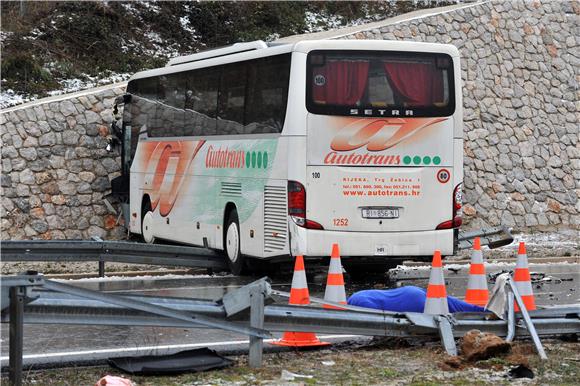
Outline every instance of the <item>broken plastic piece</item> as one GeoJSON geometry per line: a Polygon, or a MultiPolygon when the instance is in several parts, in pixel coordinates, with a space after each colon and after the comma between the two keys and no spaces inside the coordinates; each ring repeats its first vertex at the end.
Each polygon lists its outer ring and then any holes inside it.
{"type": "Polygon", "coordinates": [[[97,386],[134,386],[133,382],[128,379],[116,376],[108,375],[107,375],[103,377],[94,385],[97,386]]]}

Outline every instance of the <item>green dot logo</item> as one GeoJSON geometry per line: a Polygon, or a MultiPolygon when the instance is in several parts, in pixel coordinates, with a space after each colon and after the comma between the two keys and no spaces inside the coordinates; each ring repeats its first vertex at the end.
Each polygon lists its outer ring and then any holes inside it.
{"type": "Polygon", "coordinates": [[[256,164],[256,153],[254,152],[252,152],[252,158],[251,162],[252,168],[255,168],[256,164]]]}
{"type": "Polygon", "coordinates": [[[249,168],[250,166],[251,159],[251,155],[249,151],[246,154],[246,168],[249,168]]]}
{"type": "Polygon", "coordinates": [[[441,158],[439,156],[435,156],[434,158],[433,156],[433,162],[435,165],[439,165],[441,162],[441,158]]]}
{"type": "Polygon", "coordinates": [[[421,162],[421,157],[417,156],[413,157],[413,162],[415,165],[419,165],[421,162]]]}
{"type": "Polygon", "coordinates": [[[412,160],[410,156],[405,156],[403,159],[403,163],[406,165],[410,164],[412,160]]]}
{"type": "Polygon", "coordinates": [[[429,156],[425,156],[424,158],[423,156],[423,162],[425,165],[429,165],[431,162],[431,158],[429,156]]]}
{"type": "Polygon", "coordinates": [[[268,164],[268,154],[269,153],[265,152],[263,154],[262,161],[264,170],[265,169],[267,168],[268,164]]]}
{"type": "Polygon", "coordinates": [[[260,168],[261,168],[262,164],[262,154],[263,153],[259,152],[257,154],[257,167],[260,168]]]}

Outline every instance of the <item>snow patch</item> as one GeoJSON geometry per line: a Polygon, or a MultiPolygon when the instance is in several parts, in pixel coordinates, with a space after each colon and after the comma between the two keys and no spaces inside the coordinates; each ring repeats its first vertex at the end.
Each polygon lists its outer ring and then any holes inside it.
{"type": "Polygon", "coordinates": [[[9,31],[0,31],[0,44],[3,44],[8,38],[14,34],[13,32],[9,31]]]}
{"type": "Polygon", "coordinates": [[[5,108],[17,105],[31,101],[37,99],[37,97],[33,95],[34,96],[27,96],[20,94],[16,93],[13,89],[3,89],[0,93],[0,108],[5,108]]]}
{"type": "MultiPolygon", "coordinates": [[[[92,76],[84,74],[82,79],[77,78],[71,79],[65,79],[60,81],[61,88],[60,89],[47,92],[47,96],[56,96],[93,88],[109,84],[121,83],[129,79],[132,74],[130,73],[116,73],[112,72],[107,75],[102,75],[92,76]]],[[[0,108],[3,109],[42,98],[37,95],[18,94],[11,89],[3,89],[0,93],[0,108]]]]}
{"type": "Polygon", "coordinates": [[[325,31],[329,29],[335,29],[344,26],[344,20],[342,16],[334,15],[329,15],[322,13],[316,13],[309,11],[305,11],[305,18],[306,28],[309,33],[325,31]]]}
{"type": "Polygon", "coordinates": [[[179,18],[179,20],[183,30],[189,33],[193,37],[197,39],[198,37],[195,30],[192,26],[190,21],[189,16],[184,16],[179,18]]]}
{"type": "Polygon", "coordinates": [[[134,16],[136,16],[138,15],[138,11],[134,8],[133,4],[128,2],[120,2],[121,7],[125,9],[126,12],[134,16]]]}
{"type": "Polygon", "coordinates": [[[166,275],[156,275],[154,276],[150,275],[134,276],[130,277],[124,276],[108,276],[103,278],[99,277],[92,278],[74,279],[52,279],[60,282],[69,282],[73,281],[78,282],[104,282],[125,281],[160,280],[166,280],[177,279],[181,280],[188,279],[202,279],[211,278],[215,279],[217,277],[221,278],[224,277],[235,277],[231,274],[217,276],[213,275],[202,274],[198,275],[184,275],[168,274],[166,275]]]}
{"type": "Polygon", "coordinates": [[[153,48],[147,48],[140,46],[137,42],[133,42],[134,46],[135,47],[141,50],[143,54],[150,56],[160,56],[166,58],[172,58],[180,55],[180,47],[176,44],[168,45],[161,37],[158,33],[150,31],[145,34],[145,35],[150,41],[153,48]]]}
{"type": "Polygon", "coordinates": [[[161,11],[160,7],[159,6],[156,1],[144,0],[137,0],[139,1],[134,2],[139,4],[144,8],[155,13],[160,13],[161,11]]]}
{"type": "Polygon", "coordinates": [[[62,87],[61,89],[48,92],[47,95],[52,96],[59,95],[96,87],[108,84],[120,83],[130,78],[131,74],[127,73],[117,74],[119,73],[113,73],[106,77],[84,75],[84,79],[75,78],[62,80],[60,83],[62,87]]]}

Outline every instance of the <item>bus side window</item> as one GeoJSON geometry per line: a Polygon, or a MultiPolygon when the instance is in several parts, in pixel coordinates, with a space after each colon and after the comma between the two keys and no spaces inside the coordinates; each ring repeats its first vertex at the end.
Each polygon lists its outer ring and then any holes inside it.
{"type": "Polygon", "coordinates": [[[247,63],[243,62],[223,66],[220,84],[218,100],[218,106],[217,129],[218,135],[243,134],[244,130],[244,116],[246,89],[247,73],[247,63]]]}
{"type": "Polygon", "coordinates": [[[171,112],[166,102],[166,94],[169,93],[168,76],[166,75],[158,76],[158,84],[156,98],[156,112],[148,127],[148,132],[151,137],[167,137],[170,133],[166,132],[169,128],[167,125],[169,122],[171,112]]]}
{"type": "Polygon", "coordinates": [[[135,81],[135,89],[132,91],[133,95],[130,106],[131,110],[132,141],[137,141],[141,132],[147,131],[148,136],[151,136],[151,132],[149,132],[156,115],[157,100],[157,78],[143,78],[135,81]]]}
{"type": "Polygon", "coordinates": [[[253,61],[249,64],[248,88],[245,113],[245,133],[249,134],[266,133],[281,133],[283,126],[286,112],[288,92],[290,68],[290,54],[264,58],[253,61]]]}
{"type": "Polygon", "coordinates": [[[186,80],[184,130],[186,135],[191,136],[216,135],[216,120],[219,73],[219,68],[209,68],[191,71],[186,74],[186,80]]]}
{"type": "Polygon", "coordinates": [[[164,95],[165,99],[160,101],[158,108],[161,109],[162,113],[160,117],[161,119],[164,136],[169,137],[175,136],[180,137],[185,135],[184,128],[184,117],[185,113],[184,109],[185,105],[185,80],[182,73],[167,75],[165,86],[164,95]]]}

